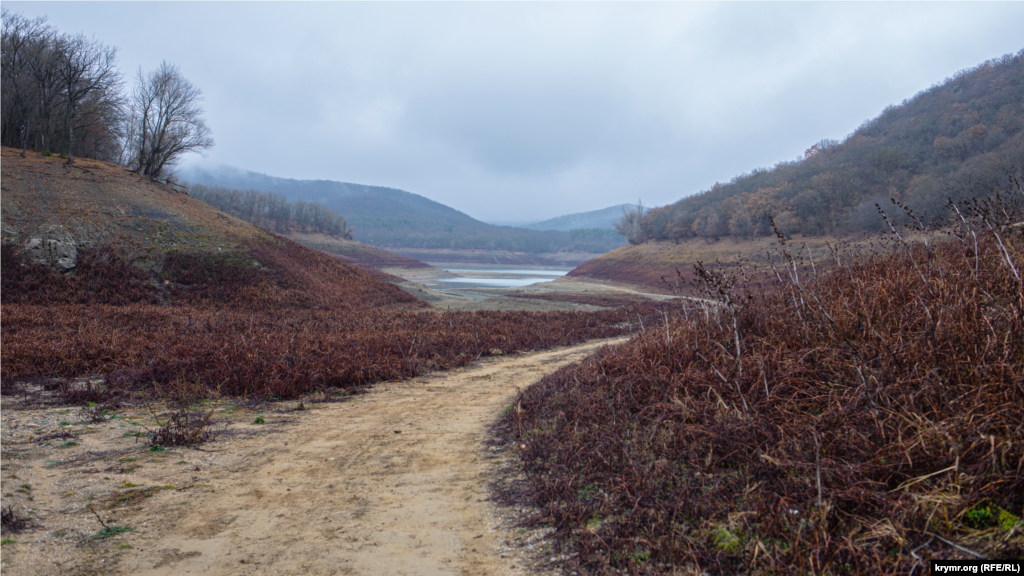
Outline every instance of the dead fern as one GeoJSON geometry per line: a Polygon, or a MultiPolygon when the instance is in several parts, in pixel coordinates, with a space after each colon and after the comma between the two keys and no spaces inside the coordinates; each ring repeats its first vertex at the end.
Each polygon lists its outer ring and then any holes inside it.
{"type": "Polygon", "coordinates": [[[193,447],[209,441],[215,436],[211,427],[214,422],[212,419],[213,409],[206,413],[181,410],[172,414],[169,420],[153,433],[149,441],[150,446],[160,446],[165,447],[182,446],[193,447]]]}

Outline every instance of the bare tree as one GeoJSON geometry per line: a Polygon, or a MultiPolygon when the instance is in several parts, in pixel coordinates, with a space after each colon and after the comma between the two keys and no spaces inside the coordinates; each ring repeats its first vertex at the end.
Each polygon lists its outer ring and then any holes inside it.
{"type": "Polygon", "coordinates": [[[312,218],[310,206],[309,202],[302,200],[297,200],[294,204],[292,212],[298,231],[302,232],[307,230],[311,224],[312,218]]]}
{"type": "Polygon", "coordinates": [[[200,152],[215,145],[210,130],[205,123],[201,106],[202,92],[180,74],[180,70],[164,61],[156,71],[144,76],[140,68],[137,78],[137,84],[130,97],[131,113],[126,129],[126,147],[123,153],[124,161],[132,170],[156,179],[179,160],[181,155],[190,152],[200,152]]]}
{"type": "Polygon", "coordinates": [[[88,99],[102,92],[117,93],[120,87],[120,77],[116,68],[116,48],[106,46],[95,40],[90,40],[80,34],[76,36],[62,36],[57,39],[56,47],[60,55],[56,70],[64,99],[68,136],[67,151],[67,165],[74,164],[73,150],[76,142],[74,132],[79,107],[88,99]]]}
{"type": "Polygon", "coordinates": [[[642,227],[642,220],[644,208],[641,200],[635,206],[629,205],[623,206],[622,210],[623,214],[619,221],[614,224],[616,232],[625,237],[630,244],[641,244],[645,240],[642,227]]]}
{"type": "Polygon", "coordinates": [[[3,9],[2,14],[2,56],[0,56],[0,76],[2,104],[3,140],[11,143],[20,142],[22,149],[21,157],[25,156],[32,125],[37,112],[33,78],[34,57],[37,53],[41,39],[51,36],[51,29],[45,22],[45,18],[30,20],[21,15],[3,9]]]}
{"type": "Polygon", "coordinates": [[[277,231],[282,232],[288,228],[292,217],[292,209],[287,198],[284,194],[276,192],[269,192],[265,194],[268,218],[271,224],[277,231]]]}
{"type": "Polygon", "coordinates": [[[242,192],[241,203],[241,213],[243,219],[257,226],[264,226],[266,210],[266,195],[260,191],[250,189],[242,192]]]}
{"type": "Polygon", "coordinates": [[[39,132],[40,144],[43,150],[56,149],[56,135],[55,120],[60,116],[59,105],[62,93],[61,82],[58,72],[58,64],[61,58],[61,53],[55,42],[55,36],[32,44],[29,55],[31,75],[34,82],[34,90],[33,94],[36,101],[36,113],[41,126],[39,132]]]}
{"type": "Polygon", "coordinates": [[[0,112],[0,141],[3,145],[21,147],[23,156],[29,147],[39,147],[45,152],[67,150],[70,163],[82,156],[115,160],[121,143],[124,107],[121,78],[116,68],[116,50],[81,35],[73,36],[62,34],[47,23],[45,18],[28,19],[21,15],[4,9],[2,13],[3,26],[0,101],[2,105],[0,112]]]}
{"type": "Polygon", "coordinates": [[[315,231],[327,231],[330,227],[336,215],[324,205],[317,203],[312,203],[309,205],[310,213],[310,220],[315,231]]]}
{"type": "Polygon", "coordinates": [[[354,230],[345,217],[319,203],[299,200],[292,205],[284,194],[275,192],[263,192],[256,190],[235,190],[217,186],[210,187],[193,183],[186,186],[189,195],[218,209],[231,214],[259,227],[283,233],[294,231],[302,232],[311,231],[353,239],[354,230]]]}

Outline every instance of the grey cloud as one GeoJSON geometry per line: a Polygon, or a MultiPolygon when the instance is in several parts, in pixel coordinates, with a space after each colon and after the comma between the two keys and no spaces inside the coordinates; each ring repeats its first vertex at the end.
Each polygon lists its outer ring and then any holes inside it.
{"type": "Polygon", "coordinates": [[[791,159],[821,137],[842,138],[870,117],[961,69],[1021,48],[1018,22],[1024,21],[1024,3],[926,3],[596,3],[58,3],[4,2],[4,7],[33,16],[46,14],[63,31],[88,33],[121,49],[122,66],[129,78],[139,66],[149,71],[165,58],[205,91],[207,118],[218,144],[208,157],[189,161],[233,166],[286,177],[321,178],[397,187],[420,193],[486,220],[540,219],[642,199],[649,204],[665,204],[751,169],[791,159]]]}

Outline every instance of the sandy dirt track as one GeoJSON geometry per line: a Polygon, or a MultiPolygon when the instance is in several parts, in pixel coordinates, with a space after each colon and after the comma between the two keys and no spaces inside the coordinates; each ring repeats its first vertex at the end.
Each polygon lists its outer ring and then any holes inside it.
{"type": "MultiPolygon", "coordinates": [[[[134,531],[105,539],[85,536],[100,527],[85,506],[71,503],[86,490],[95,495],[94,503],[113,501],[99,480],[71,480],[39,466],[18,469],[18,483],[32,478],[34,503],[44,511],[36,529],[5,550],[4,574],[103,573],[150,575],[208,574],[213,575],[263,574],[458,575],[520,574],[537,556],[508,546],[515,539],[509,526],[499,527],[499,509],[490,501],[488,487],[503,453],[510,456],[513,446],[495,450],[487,446],[489,427],[520,390],[566,363],[578,361],[602,345],[623,340],[619,339],[524,355],[494,357],[462,369],[379,386],[349,402],[317,405],[314,409],[271,415],[258,435],[237,434],[206,446],[209,452],[179,450],[145,463],[146,476],[102,477],[109,485],[132,477],[137,484],[171,484],[136,508],[98,507],[107,524],[133,526],[134,531]],[[47,542],[64,517],[68,535],[75,531],[66,519],[77,518],[78,538],[61,546],[47,542]]],[[[238,427],[244,432],[252,416],[243,414],[238,427]]],[[[23,458],[53,458],[28,452],[23,458]]]]}

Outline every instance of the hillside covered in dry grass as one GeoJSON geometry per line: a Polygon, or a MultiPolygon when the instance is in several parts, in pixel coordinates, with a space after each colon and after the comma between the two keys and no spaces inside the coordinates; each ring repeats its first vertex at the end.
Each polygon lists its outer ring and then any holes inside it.
{"type": "Polygon", "coordinates": [[[552,523],[572,559],[566,568],[588,574],[926,574],[929,559],[1020,558],[1024,553],[1024,232],[1021,222],[1024,193],[1017,181],[1011,196],[957,206],[958,227],[914,243],[892,234],[862,248],[848,246],[820,254],[814,267],[801,247],[787,242],[774,252],[771,283],[750,283],[740,267],[696,266],[692,289],[707,299],[683,304],[627,344],[602,351],[581,364],[566,367],[523,392],[504,421],[503,431],[523,444],[522,460],[529,478],[513,493],[531,498],[539,508],[537,521],[552,523]]]}
{"type": "Polygon", "coordinates": [[[158,303],[231,305],[254,309],[289,307],[324,309],[356,309],[394,305],[418,308],[426,305],[403,291],[337,259],[245,223],[173,189],[109,163],[85,159],[69,169],[59,159],[31,153],[22,159],[16,150],[3,148],[2,212],[4,248],[3,303],[49,304],[64,303],[101,304],[158,303]],[[64,272],[23,265],[34,259],[46,263],[58,254],[74,254],[75,266],[64,272]]]}
{"type": "MultiPolygon", "coordinates": [[[[711,263],[734,268],[743,263],[752,268],[764,269],[768,262],[768,254],[775,246],[777,239],[764,237],[751,239],[728,239],[713,243],[698,238],[679,241],[650,241],[640,244],[630,244],[582,263],[567,274],[567,278],[637,286],[647,291],[669,293],[679,289],[686,290],[687,285],[680,285],[680,277],[692,281],[694,267],[698,262],[711,263]]],[[[819,238],[800,238],[819,259],[827,254],[829,242],[835,243],[835,239],[819,238]]]]}
{"type": "MultiPolygon", "coordinates": [[[[363,269],[346,263],[414,266],[409,259],[355,243],[321,235],[300,239],[345,253],[339,256],[317,251],[234,218],[184,194],[110,164],[84,159],[69,169],[56,159],[33,153],[22,159],[14,149],[3,149],[2,346],[2,377],[5,391],[17,389],[26,379],[59,390],[68,402],[118,403],[156,395],[187,403],[199,398],[226,394],[260,398],[289,397],[313,392],[355,389],[376,383],[464,365],[482,356],[551,347],[632,332],[638,308],[588,313],[475,312],[425,313],[429,305],[363,269]],[[104,382],[98,387],[81,379],[104,382]]],[[[643,305],[641,313],[653,318],[655,303],[643,305]]]]}

